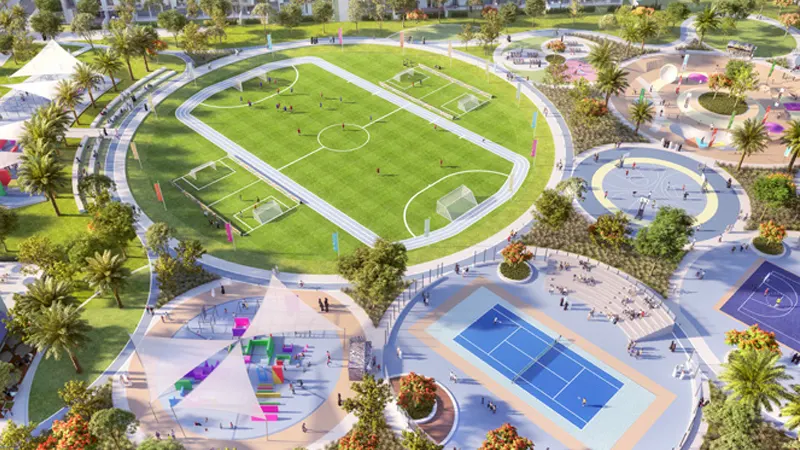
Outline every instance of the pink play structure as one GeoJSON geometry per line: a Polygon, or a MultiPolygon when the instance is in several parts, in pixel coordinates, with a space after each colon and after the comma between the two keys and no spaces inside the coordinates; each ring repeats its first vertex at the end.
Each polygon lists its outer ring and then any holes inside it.
{"type": "Polygon", "coordinates": [[[232,332],[233,337],[241,337],[250,325],[250,320],[247,318],[235,318],[233,327],[232,332]]]}

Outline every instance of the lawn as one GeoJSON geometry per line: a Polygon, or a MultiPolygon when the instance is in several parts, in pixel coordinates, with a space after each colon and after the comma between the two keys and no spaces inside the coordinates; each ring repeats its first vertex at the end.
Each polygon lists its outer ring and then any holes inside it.
{"type": "Polygon", "coordinates": [[[722,115],[730,116],[735,111],[737,115],[743,114],[748,110],[748,106],[746,102],[731,96],[727,93],[719,93],[707,92],[702,94],[697,98],[700,105],[711,112],[722,115]]]}
{"type": "MultiPolygon", "coordinates": [[[[196,166],[226,156],[216,146],[198,137],[174,117],[174,110],[197,90],[272,60],[272,56],[261,56],[219,69],[178,91],[159,106],[159,118],[151,116],[139,129],[136,140],[144,166],[144,171],[130,158],[128,166],[128,178],[137,202],[154,221],[168,221],[182,237],[200,239],[212,255],[240,263],[266,268],[278,265],[284,271],[323,273],[334,273],[336,254],[331,247],[331,233],[337,231],[336,227],[307,207],[300,207],[266,232],[237,239],[235,250],[226,240],[224,231],[209,225],[198,207],[176,189],[164,188],[167,210],[157,202],[152,185],[159,180],[163,188],[168,181],[183,175],[196,166]]],[[[461,80],[496,96],[491,102],[459,119],[459,124],[520,154],[530,155],[530,119],[535,107],[525,100],[518,108],[513,86],[493,76],[487,78],[484,70],[454,60],[452,70],[446,57],[406,49],[405,57],[428,66],[441,65],[461,80]]],[[[536,164],[529,173],[524,185],[514,198],[456,237],[409,253],[412,264],[447,255],[487,238],[524,213],[543,189],[554,161],[552,140],[546,123],[540,123],[537,133],[539,140],[536,164]]],[[[400,177],[377,177],[375,155],[360,151],[353,154],[358,159],[346,164],[361,168],[353,179],[344,177],[352,168],[336,162],[338,156],[333,152],[318,152],[308,164],[299,166],[293,175],[315,186],[330,185],[330,179],[313,179],[317,175],[341,180],[341,193],[335,194],[345,204],[349,202],[356,207],[370,201],[369,196],[389,195],[405,203],[411,196],[385,192],[393,190],[415,192],[420,188],[408,188],[400,177]],[[366,176],[370,177],[372,183],[363,183],[366,176]]],[[[404,54],[400,48],[364,46],[345,47],[344,52],[337,48],[319,46],[283,52],[277,58],[317,55],[373,83],[389,79],[403,69],[404,54]]],[[[304,139],[317,143],[313,138],[297,137],[294,125],[289,130],[254,140],[250,147],[285,160],[299,151],[294,147],[306,146],[304,139]],[[267,147],[274,141],[282,142],[288,138],[290,145],[275,153],[267,147]],[[299,138],[298,146],[290,143],[299,138]]],[[[426,141],[449,142],[450,137],[425,123],[395,137],[409,143],[395,149],[402,154],[419,151],[415,146],[424,147],[426,141]]],[[[455,157],[452,162],[444,158],[451,149],[439,148],[424,165],[416,162],[425,180],[431,179],[427,173],[453,169],[439,169],[439,161],[464,167],[471,163],[455,157]]],[[[345,106],[349,115],[351,107],[362,125],[368,122],[370,111],[376,119],[379,114],[369,108],[359,112],[363,102],[373,102],[359,99],[359,103],[345,106]]],[[[341,253],[348,253],[359,244],[346,233],[339,233],[341,253]]],[[[412,166],[394,167],[382,161],[382,173],[408,173],[412,166]]],[[[325,126],[340,120],[338,115],[346,111],[326,111],[325,126]]],[[[397,214],[382,214],[390,205],[376,211],[375,216],[390,216],[396,224],[397,214]]],[[[246,107],[236,110],[255,117],[258,112],[246,107]]],[[[271,127],[274,120],[261,120],[257,127],[271,127]]],[[[230,90],[234,103],[238,101],[238,91],[230,90]]],[[[265,101],[263,106],[274,109],[276,102],[265,101]]],[[[335,105],[339,96],[327,94],[334,101],[324,100],[335,105]]],[[[423,220],[413,219],[414,226],[418,228],[423,220]]],[[[408,122],[416,125],[418,119],[413,115],[408,122]]],[[[318,96],[318,85],[309,97],[318,96]]],[[[368,218],[377,223],[387,218],[368,218]]],[[[336,87],[343,92],[353,87],[336,87]]],[[[309,110],[309,120],[316,116],[309,110]]],[[[393,125],[388,121],[380,127],[393,125]]],[[[309,109],[319,108],[318,102],[309,109]]],[[[375,103],[374,108],[386,108],[375,103]]],[[[254,134],[252,125],[248,132],[254,134]]]]}
{"type": "Polygon", "coordinates": [[[772,57],[786,55],[792,52],[795,48],[796,42],[793,36],[785,33],[784,29],[762,22],[754,20],[744,20],[737,22],[737,29],[731,34],[720,30],[707,34],[704,42],[717,49],[725,50],[729,41],[733,39],[749,43],[757,46],[755,57],[772,57]]]}

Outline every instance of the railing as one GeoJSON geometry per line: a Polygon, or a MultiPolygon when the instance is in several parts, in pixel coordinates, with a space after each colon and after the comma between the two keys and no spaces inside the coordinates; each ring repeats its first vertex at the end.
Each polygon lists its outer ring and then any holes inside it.
{"type": "Polygon", "coordinates": [[[76,205],[80,213],[84,213],[86,211],[84,203],[79,191],[79,183],[81,178],[80,169],[81,163],[79,162],[83,157],[84,150],[88,141],[88,136],[84,136],[80,142],[73,162],[72,177],[72,189],[76,205]]]}
{"type": "Polygon", "coordinates": [[[701,399],[708,399],[704,395],[705,388],[709,382],[707,378],[703,372],[698,370],[693,379],[692,380],[693,389],[692,404],[692,408],[689,421],[686,429],[677,447],[672,448],[683,450],[688,443],[688,438],[694,430],[697,425],[697,421],[702,418],[701,414],[702,408],[699,403],[701,399]]]}
{"type": "Polygon", "coordinates": [[[127,88],[116,97],[105,107],[106,113],[105,115],[100,114],[91,122],[91,127],[96,127],[107,118],[111,116],[111,112],[117,105],[121,101],[127,98],[130,94],[134,92],[141,86],[160,74],[167,70],[165,67],[161,67],[127,88]]]}

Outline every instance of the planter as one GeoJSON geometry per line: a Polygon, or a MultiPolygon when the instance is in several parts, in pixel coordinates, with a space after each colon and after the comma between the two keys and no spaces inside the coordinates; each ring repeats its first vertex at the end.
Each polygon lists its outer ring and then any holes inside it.
{"type": "Polygon", "coordinates": [[[437,411],[438,405],[438,400],[434,402],[434,403],[430,413],[426,416],[422,418],[418,419],[412,419],[416,424],[421,425],[419,424],[424,424],[431,421],[434,417],[437,411]]]}
{"type": "Polygon", "coordinates": [[[751,240],[751,247],[756,254],[763,258],[768,259],[777,259],[783,257],[786,253],[786,245],[783,243],[781,243],[780,251],[776,253],[768,250],[764,248],[761,242],[759,237],[756,237],[751,240]],[[758,248],[760,245],[761,249],[758,248]]]}
{"type": "Polygon", "coordinates": [[[506,263],[502,263],[497,266],[497,273],[499,278],[504,281],[509,283],[520,284],[528,282],[532,278],[533,274],[533,269],[528,262],[525,262],[523,266],[528,268],[528,273],[525,277],[517,279],[513,279],[506,276],[502,273],[501,268],[506,263]]]}

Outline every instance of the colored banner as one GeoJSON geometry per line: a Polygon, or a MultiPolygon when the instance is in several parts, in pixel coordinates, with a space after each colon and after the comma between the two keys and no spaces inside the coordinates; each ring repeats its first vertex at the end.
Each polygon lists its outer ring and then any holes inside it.
{"type": "Polygon", "coordinates": [[[135,160],[139,160],[139,157],[137,148],[135,142],[131,142],[130,145],[130,149],[131,147],[132,154],[135,160]]]}
{"type": "Polygon", "coordinates": [[[643,87],[640,92],[639,99],[639,103],[643,103],[644,101],[645,94],[645,90],[643,87]]]}
{"type": "Polygon", "coordinates": [[[448,45],[448,57],[452,58],[452,52],[453,48],[452,46],[452,42],[449,42],[448,45]]]}
{"type": "Polygon", "coordinates": [[[531,157],[535,157],[536,155],[536,151],[538,143],[538,139],[534,139],[532,144],[531,157]]]}
{"type": "Polygon", "coordinates": [[[404,36],[404,31],[401,31],[400,34],[400,47],[403,48],[404,48],[405,37],[404,36]]]}
{"type": "Polygon", "coordinates": [[[230,223],[225,223],[225,228],[228,241],[229,242],[233,242],[233,238],[232,227],[230,223]]]}
{"type": "Polygon", "coordinates": [[[709,149],[712,148],[717,134],[718,129],[715,126],[712,131],[711,139],[710,139],[708,147],[709,149]]]}
{"type": "Polygon", "coordinates": [[[341,26],[338,30],[338,37],[340,45],[343,45],[343,34],[341,26]]]}
{"type": "Polygon", "coordinates": [[[678,87],[680,87],[682,85],[683,75],[684,74],[681,74],[678,81],[678,87]]]}
{"type": "Polygon", "coordinates": [[[762,125],[765,124],[766,121],[771,110],[772,105],[768,105],[766,109],[765,115],[762,121],[762,125]]]}
{"type": "Polygon", "coordinates": [[[267,48],[270,50],[272,50],[272,41],[271,34],[267,34],[267,48]]]}
{"type": "Polygon", "coordinates": [[[784,157],[787,157],[791,154],[792,148],[791,146],[787,146],[787,147],[784,153],[784,157]]]}
{"type": "Polygon", "coordinates": [[[339,251],[339,241],[338,232],[334,232],[332,235],[332,240],[333,250],[338,253],[339,251]]]}
{"type": "Polygon", "coordinates": [[[517,87],[516,95],[516,99],[519,100],[521,97],[521,82],[518,82],[517,87]]]}
{"type": "Polygon", "coordinates": [[[734,110],[731,115],[727,128],[727,129],[731,129],[732,126],[735,118],[736,113],[735,110],[734,110]]]}
{"type": "Polygon", "coordinates": [[[768,74],[768,79],[772,75],[775,68],[776,64],[774,61],[771,66],[770,70],[768,74]]]}
{"type": "Polygon", "coordinates": [[[685,71],[688,64],[690,54],[686,54],[684,57],[682,65],[681,72],[683,72],[685,71]]]}
{"type": "Polygon", "coordinates": [[[538,111],[534,111],[532,121],[531,127],[535,130],[537,126],[538,116],[538,111]]]}
{"type": "Polygon", "coordinates": [[[155,182],[154,187],[157,197],[158,201],[163,203],[164,201],[162,193],[160,186],[158,182],[155,182]]]}

